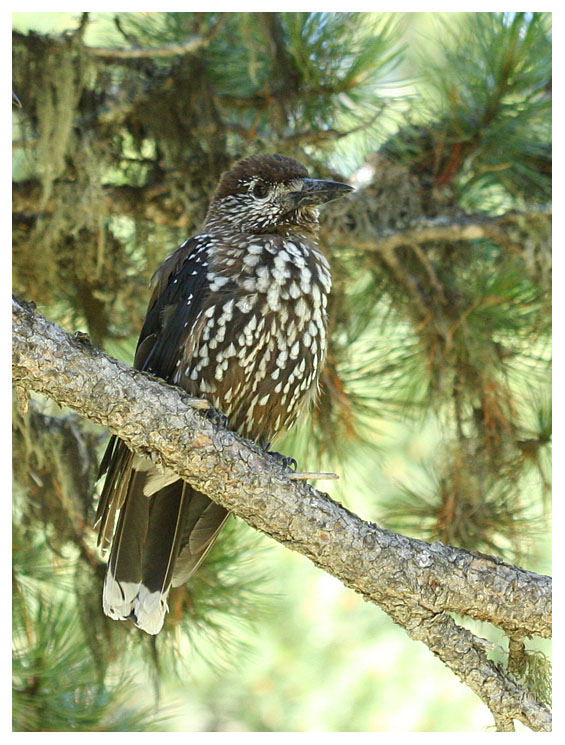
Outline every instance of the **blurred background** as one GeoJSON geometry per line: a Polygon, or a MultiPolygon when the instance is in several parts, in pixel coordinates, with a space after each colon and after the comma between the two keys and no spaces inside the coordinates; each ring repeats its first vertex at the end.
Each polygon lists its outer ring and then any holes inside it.
{"type": "MultiPolygon", "coordinates": [[[[540,573],[550,573],[551,319],[551,14],[532,13],[14,13],[12,86],[18,98],[13,110],[13,290],[36,304],[41,313],[71,331],[82,331],[112,355],[130,364],[149,296],[148,280],[165,256],[199,228],[220,173],[240,157],[259,152],[281,152],[302,161],[314,176],[346,181],[357,188],[350,198],[328,205],[322,216],[322,244],[332,265],[331,342],[317,410],[275,446],[307,469],[337,471],[341,481],[318,485],[365,519],[415,537],[490,553],[540,573]]],[[[157,639],[103,617],[100,601],[104,567],[94,545],[95,473],[109,433],[37,396],[25,415],[14,406],[14,513],[13,530],[14,731],[484,731],[493,718],[477,697],[422,645],[412,641],[380,611],[302,558],[231,519],[195,580],[171,593],[168,622],[157,639]]],[[[543,701],[549,701],[549,643],[531,639],[521,681],[543,701]]],[[[508,640],[488,625],[472,624],[474,632],[495,642],[492,658],[504,665],[508,640]]]]}

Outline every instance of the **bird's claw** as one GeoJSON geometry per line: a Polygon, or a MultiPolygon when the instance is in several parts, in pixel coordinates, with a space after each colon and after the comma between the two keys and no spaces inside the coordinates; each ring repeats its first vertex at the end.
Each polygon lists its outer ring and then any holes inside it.
{"type": "Polygon", "coordinates": [[[229,420],[227,416],[213,407],[211,407],[205,411],[205,415],[207,419],[217,426],[223,428],[228,428],[229,420]]]}
{"type": "Polygon", "coordinates": [[[294,458],[287,456],[275,451],[267,451],[269,455],[273,457],[279,465],[285,468],[296,470],[297,466],[297,462],[294,458]]]}

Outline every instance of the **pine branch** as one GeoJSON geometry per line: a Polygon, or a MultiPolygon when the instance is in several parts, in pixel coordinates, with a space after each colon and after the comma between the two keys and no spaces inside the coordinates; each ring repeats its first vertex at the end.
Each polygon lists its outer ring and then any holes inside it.
{"type": "MultiPolygon", "coordinates": [[[[180,42],[166,44],[159,47],[133,46],[129,48],[115,47],[95,47],[85,46],[86,51],[95,58],[111,61],[138,59],[167,58],[192,54],[208,46],[222,27],[226,19],[227,13],[222,13],[219,19],[206,35],[195,35],[180,42]]],[[[14,40],[25,44],[33,43],[33,36],[13,31],[14,40]]],[[[75,33],[78,38],[82,41],[83,32],[88,21],[88,13],[83,13],[79,26],[75,33]]],[[[64,43],[68,35],[60,37],[52,36],[51,41],[64,43]]],[[[119,30],[124,34],[120,26],[119,18],[116,18],[116,24],[119,30]]]]}
{"type": "Polygon", "coordinates": [[[390,254],[399,247],[409,245],[420,245],[428,242],[449,241],[463,241],[483,239],[489,239],[502,245],[512,243],[507,232],[509,228],[525,222],[542,219],[550,222],[552,217],[551,207],[532,206],[527,212],[512,211],[498,216],[470,215],[462,213],[455,219],[446,217],[421,219],[402,230],[386,231],[376,236],[374,240],[359,241],[355,243],[356,250],[377,251],[382,254],[390,254]]]}
{"type": "Polygon", "coordinates": [[[181,43],[173,43],[162,47],[146,48],[122,48],[116,47],[108,48],[88,47],[88,51],[94,56],[110,60],[127,59],[138,59],[165,58],[194,53],[208,44],[210,40],[207,37],[195,36],[181,43]]]}
{"type": "Polygon", "coordinates": [[[175,470],[182,477],[255,528],[308,557],[315,564],[378,605],[414,639],[422,641],[484,701],[501,727],[516,719],[537,732],[551,729],[551,712],[487,657],[485,649],[493,646],[456,624],[448,613],[453,612],[496,624],[510,636],[551,636],[551,579],[489,557],[436,543],[430,544],[387,531],[363,520],[305,483],[291,480],[288,472],[256,445],[227,430],[221,429],[197,412],[206,404],[155,378],[124,365],[92,347],[83,335],[72,335],[43,318],[24,302],[13,300],[13,382],[21,394],[34,389],[118,434],[132,448],[175,470]]]}

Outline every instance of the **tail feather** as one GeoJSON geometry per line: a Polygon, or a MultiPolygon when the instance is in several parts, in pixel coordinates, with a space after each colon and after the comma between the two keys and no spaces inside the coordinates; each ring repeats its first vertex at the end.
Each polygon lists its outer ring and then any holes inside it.
{"type": "Polygon", "coordinates": [[[229,515],[227,510],[199,492],[192,491],[191,498],[187,506],[187,514],[181,539],[179,555],[175,564],[174,573],[172,582],[173,588],[182,585],[191,577],[205,559],[222,527],[229,515]]]}
{"type": "Polygon", "coordinates": [[[142,579],[142,563],[147,533],[149,512],[148,500],[142,494],[139,482],[144,479],[137,472],[131,471],[126,497],[121,508],[115,532],[105,578],[103,594],[103,607],[106,614],[115,619],[121,620],[129,617],[134,599],[137,595],[142,579]]]}
{"type": "Polygon", "coordinates": [[[190,496],[191,489],[185,482],[178,480],[155,494],[151,500],[149,523],[142,564],[142,580],[138,595],[133,606],[133,613],[136,625],[148,633],[155,634],[161,630],[167,610],[167,601],[186,514],[185,506],[190,496]]]}
{"type": "Polygon", "coordinates": [[[124,503],[127,493],[131,472],[131,466],[133,455],[125,445],[114,436],[111,439],[107,448],[100,467],[98,478],[107,473],[95,520],[94,527],[99,529],[98,544],[103,554],[107,552],[112,541],[112,536],[115,526],[116,515],[124,503]]]}
{"type": "Polygon", "coordinates": [[[104,584],[103,599],[103,611],[114,620],[130,619],[140,628],[150,634],[157,634],[162,628],[167,610],[167,600],[170,589],[185,583],[205,558],[228,515],[227,511],[177,478],[172,482],[172,472],[157,469],[149,460],[132,454],[122,442],[110,442],[111,458],[106,458],[109,467],[97,514],[99,529],[99,544],[104,549],[109,543],[113,531],[112,545],[104,584]]]}
{"type": "Polygon", "coordinates": [[[167,602],[168,590],[165,594],[158,592],[151,593],[144,585],[141,585],[135,598],[132,604],[132,610],[129,617],[133,620],[136,626],[151,635],[156,635],[161,631],[168,608],[167,602]]]}

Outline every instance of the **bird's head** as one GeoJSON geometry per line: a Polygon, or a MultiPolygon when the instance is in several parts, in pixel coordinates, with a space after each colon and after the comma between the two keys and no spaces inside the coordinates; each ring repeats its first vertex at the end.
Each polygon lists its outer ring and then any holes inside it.
{"type": "Polygon", "coordinates": [[[342,183],[309,178],[308,171],[297,161],[285,155],[252,155],[240,161],[229,171],[222,176],[206,217],[205,226],[206,230],[227,229],[247,233],[274,233],[290,235],[302,232],[316,232],[318,225],[318,205],[331,201],[352,191],[352,187],[342,183]]]}

